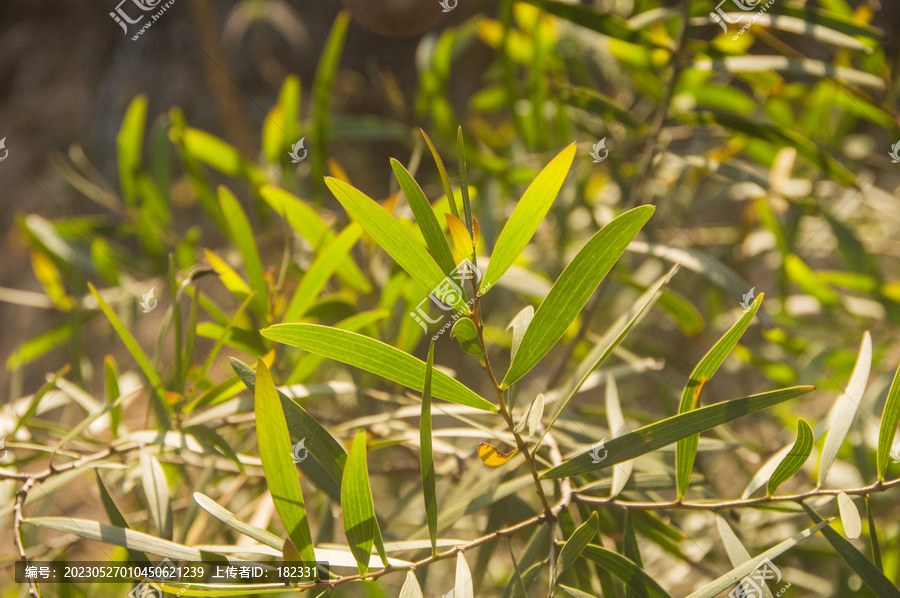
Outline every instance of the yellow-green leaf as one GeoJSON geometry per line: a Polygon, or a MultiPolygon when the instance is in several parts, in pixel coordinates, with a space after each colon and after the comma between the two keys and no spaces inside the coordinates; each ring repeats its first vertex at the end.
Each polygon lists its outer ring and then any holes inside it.
{"type": "Polygon", "coordinates": [[[779,464],[769,479],[767,486],[767,495],[772,497],[779,486],[799,471],[808,458],[815,442],[815,437],[810,425],[801,417],[798,421],[797,439],[785,457],[779,464]]]}
{"type": "Polygon", "coordinates": [[[344,469],[341,487],[341,503],[344,528],[349,547],[357,562],[360,576],[366,578],[376,530],[375,511],[369,481],[366,456],[366,440],[365,431],[360,430],[354,439],[344,469]]]}
{"type": "Polygon", "coordinates": [[[307,516],[296,467],[292,460],[293,449],[277,388],[267,366],[261,360],[257,362],[255,388],[255,414],[259,451],[267,486],[270,492],[277,512],[290,538],[302,557],[302,561],[315,562],[315,557],[307,516]]]}
{"type": "Polygon", "coordinates": [[[575,155],[577,144],[573,143],[560,152],[538,175],[527,189],[508,220],[498,238],[480,288],[482,292],[494,285],[518,257],[534,234],[548,212],[564,181],[575,155]]]}

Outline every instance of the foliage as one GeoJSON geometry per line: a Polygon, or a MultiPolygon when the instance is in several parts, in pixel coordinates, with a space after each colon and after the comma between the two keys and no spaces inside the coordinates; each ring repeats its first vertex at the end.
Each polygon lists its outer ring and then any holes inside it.
{"type": "MultiPolygon", "coordinates": [[[[168,592],[215,597],[229,592],[423,596],[455,591],[455,596],[715,596],[774,558],[784,579],[799,595],[895,596],[900,579],[891,449],[900,416],[900,370],[896,371],[900,297],[896,252],[897,214],[885,140],[898,134],[895,75],[870,5],[831,0],[802,6],[776,0],[749,30],[720,32],[707,2],[684,2],[680,10],[652,0],[579,4],[550,0],[503,0],[494,16],[482,12],[419,40],[419,89],[409,103],[430,137],[398,116],[360,121],[332,112],[350,15],[339,14],[322,53],[308,107],[297,76],[287,76],[262,129],[260,157],[253,159],[211,133],[191,127],[175,107],[148,129],[148,98],[139,95],[124,112],[118,143],[118,192],[85,160],[52,159],[59,175],[105,211],[51,221],[32,213],[17,219],[44,302],[60,319],[21,344],[5,363],[14,373],[51,362],[68,346],[70,363],[29,396],[12,396],[1,417],[9,457],[0,470],[19,557],[57,557],[45,530],[113,545],[107,557],[192,560],[325,560],[327,581],[279,587],[166,584],[168,592]],[[395,158],[379,160],[375,178],[394,175],[387,195],[349,177],[332,142],[368,136],[398,142],[395,158]],[[81,484],[92,469],[108,523],[62,512],[53,497],[81,484]],[[493,62],[460,107],[447,99],[455,69],[476,46],[491,48],[493,62]],[[295,166],[286,156],[308,134],[311,159],[295,166]],[[609,159],[594,163],[589,150],[606,138],[609,159]],[[448,287],[463,259],[478,271],[448,287]],[[150,288],[161,310],[147,309],[150,288]],[[148,341],[145,320],[159,326],[148,341]]],[[[120,595],[114,585],[91,591],[70,583],[66,595],[120,595]]]]}

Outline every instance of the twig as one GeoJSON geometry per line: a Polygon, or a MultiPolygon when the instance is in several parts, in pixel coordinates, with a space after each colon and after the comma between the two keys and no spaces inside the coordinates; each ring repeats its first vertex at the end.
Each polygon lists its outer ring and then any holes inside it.
{"type": "Polygon", "coordinates": [[[807,492],[789,495],[768,496],[755,498],[713,502],[681,502],[677,501],[651,502],[633,502],[614,499],[585,496],[576,492],[573,501],[585,504],[613,506],[627,509],[646,510],[669,509],[704,510],[717,510],[729,508],[740,508],[782,502],[794,502],[799,503],[807,499],[822,496],[836,496],[842,492],[848,495],[868,496],[873,493],[882,492],[894,486],[900,485],[900,478],[885,482],[877,482],[868,486],[852,489],[815,489],[807,492]]]}
{"type": "MultiPolygon", "coordinates": [[[[35,484],[34,478],[26,480],[17,493],[14,508],[14,524],[13,537],[15,546],[20,560],[27,566],[27,558],[21,536],[21,525],[24,519],[22,513],[25,501],[27,497],[28,493],[35,484]]],[[[36,582],[32,579],[28,577],[29,595],[33,598],[39,598],[40,596],[36,582]]]]}

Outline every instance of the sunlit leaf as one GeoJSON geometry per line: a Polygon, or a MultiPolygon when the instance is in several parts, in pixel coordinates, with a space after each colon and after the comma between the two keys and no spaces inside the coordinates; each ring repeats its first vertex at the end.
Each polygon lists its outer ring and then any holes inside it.
{"type": "MultiPolygon", "coordinates": [[[[421,392],[426,368],[425,363],[403,351],[374,339],[356,333],[313,324],[279,324],[262,330],[261,334],[268,339],[300,348],[357,367],[421,392]]],[[[452,402],[488,411],[497,411],[496,407],[460,383],[443,372],[435,371],[433,377],[433,396],[452,402]]]]}
{"type": "Polygon", "coordinates": [[[370,556],[376,531],[374,506],[369,481],[366,454],[366,431],[360,430],[354,439],[344,469],[341,490],[341,504],[343,516],[344,529],[350,549],[357,561],[360,575],[365,578],[368,572],[370,556]]]}
{"type": "MultiPolygon", "coordinates": [[[[555,344],[578,314],[593,292],[655,210],[652,206],[641,206],[619,216],[595,234],[570,262],[536,312],[523,338],[520,346],[501,385],[504,389],[527,373],[555,344]]],[[[494,260],[493,256],[487,270],[493,268],[494,260]]]]}
{"type": "MultiPolygon", "coordinates": [[[[683,392],[678,413],[685,413],[697,408],[700,403],[700,394],[706,382],[712,377],[734,348],[752,321],[763,300],[764,294],[760,294],[742,316],[708,352],[694,369],[683,392]]],[[[678,443],[676,450],[676,468],[678,483],[678,494],[679,500],[683,498],[688,485],[697,451],[699,436],[692,436],[678,443]]]]}
{"type": "Polygon", "coordinates": [[[563,572],[574,564],[581,555],[582,552],[598,532],[598,517],[596,512],[593,512],[588,520],[575,530],[563,546],[559,554],[556,565],[555,576],[558,578],[563,572]]]}
{"type": "Polygon", "coordinates": [[[772,474],[768,481],[767,488],[767,496],[773,496],[778,487],[799,471],[808,459],[815,441],[815,437],[812,429],[804,419],[800,418],[798,422],[798,431],[796,441],[772,474]]]}
{"type": "Polygon", "coordinates": [[[484,291],[494,285],[509,268],[517,258],[534,234],[547,213],[561,188],[575,155],[576,145],[573,143],[560,152],[536,177],[517,204],[497,240],[486,272],[481,282],[480,290],[484,291]]]}
{"type": "Polygon", "coordinates": [[[864,335],[853,371],[844,393],[839,397],[829,417],[829,429],[823,446],[818,476],[817,487],[822,487],[852,424],[867,384],[871,367],[872,353],[872,343],[870,334],[867,330],[864,335]]]}
{"type": "Polygon", "coordinates": [[[502,452],[498,450],[489,443],[481,442],[477,447],[477,452],[482,461],[487,465],[493,467],[497,467],[507,463],[518,451],[518,447],[507,453],[502,452]]]}
{"type": "Polygon", "coordinates": [[[890,461],[890,455],[892,451],[892,443],[896,433],[897,427],[900,422],[900,366],[894,376],[884,407],[880,427],[877,454],[877,468],[879,481],[884,481],[884,476],[890,461]]]}
{"type": "Polygon", "coordinates": [[[266,481],[278,514],[292,542],[306,562],[314,562],[315,558],[306,510],[296,469],[292,457],[293,453],[291,441],[278,393],[268,368],[263,361],[258,361],[256,371],[255,402],[255,415],[257,430],[257,441],[266,481]]]}
{"type": "Polygon", "coordinates": [[[433,371],[434,342],[432,341],[429,348],[422,394],[422,403],[420,421],[420,471],[422,480],[426,517],[433,557],[437,554],[437,546],[436,542],[438,530],[436,487],[432,442],[431,385],[433,371]]]}

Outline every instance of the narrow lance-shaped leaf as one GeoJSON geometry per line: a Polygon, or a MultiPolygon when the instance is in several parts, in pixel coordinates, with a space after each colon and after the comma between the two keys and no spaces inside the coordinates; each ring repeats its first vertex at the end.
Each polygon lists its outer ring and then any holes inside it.
{"type": "MultiPolygon", "coordinates": [[[[523,337],[534,316],[534,308],[531,306],[525,306],[513,319],[507,327],[507,330],[512,329],[511,355],[510,359],[514,359],[523,337]]],[[[521,379],[511,385],[508,394],[508,401],[509,409],[512,410],[516,403],[516,399],[522,382],[521,379]]]]}
{"type": "MultiPolygon", "coordinates": [[[[307,438],[306,448],[309,452],[325,469],[337,485],[341,482],[343,469],[346,459],[346,453],[344,449],[325,428],[300,406],[283,393],[278,391],[288,430],[293,432],[297,438],[307,438]]],[[[255,391],[256,381],[256,374],[251,367],[235,358],[231,358],[230,362],[233,369],[243,383],[251,392],[255,391]]]]}
{"type": "Polygon", "coordinates": [[[435,475],[432,444],[431,385],[433,371],[434,341],[429,344],[429,349],[423,386],[421,414],[420,421],[420,468],[422,479],[426,518],[432,549],[432,557],[437,555],[437,533],[438,529],[437,508],[435,475]]]}
{"type": "Polygon", "coordinates": [[[817,527],[822,527],[822,534],[850,567],[859,575],[862,580],[875,594],[879,598],[900,598],[900,590],[870,561],[848,540],[843,537],[828,525],[833,519],[823,520],[815,511],[803,501],[801,505],[813,521],[817,523],[817,527]]]}
{"type": "MultiPolygon", "coordinates": [[[[430,292],[439,286],[445,277],[439,266],[413,236],[382,206],[352,186],[337,179],[328,177],[326,184],[351,217],[358,222],[367,233],[415,280],[430,292]]],[[[464,301],[460,297],[452,307],[457,309],[467,311],[464,301]]]]}
{"type": "MultiPolygon", "coordinates": [[[[422,392],[426,364],[408,353],[377,340],[352,332],[319,325],[318,324],[276,324],[260,332],[264,337],[274,341],[301,348],[310,352],[360,368],[418,391],[422,392]]],[[[496,407],[442,371],[433,371],[433,396],[486,411],[497,411],[496,407]]]]}
{"type": "MultiPolygon", "coordinates": [[[[751,306],[722,338],[715,344],[694,369],[683,392],[678,413],[685,413],[697,408],[700,403],[700,394],[704,385],[715,373],[734,348],[749,325],[761,305],[764,294],[760,294],[751,306]]],[[[695,435],[680,441],[676,448],[676,467],[678,500],[683,499],[688,486],[699,442],[699,436],[695,435]]]]}
{"type": "Polygon", "coordinates": [[[139,456],[142,474],[142,484],[147,499],[149,512],[159,535],[166,538],[171,539],[172,533],[172,514],[169,490],[165,474],[158,460],[153,456],[142,450],[139,456]]]}
{"type": "Polygon", "coordinates": [[[315,555],[304,502],[296,469],[292,458],[293,450],[284,415],[275,384],[265,363],[261,361],[257,361],[255,392],[255,415],[257,430],[257,440],[265,478],[277,512],[292,542],[299,552],[304,562],[315,562],[315,555]]]}
{"type": "MultiPolygon", "coordinates": [[[[94,471],[102,503],[112,524],[120,528],[129,528],[130,526],[125,518],[122,514],[112,495],[109,491],[99,472],[95,469],[94,471]]],[[[135,562],[144,562],[149,560],[143,552],[129,549],[128,553],[131,560],[135,562]]]]}
{"type": "Polygon", "coordinates": [[[143,141],[147,110],[147,98],[143,95],[139,95],[132,101],[127,110],[117,137],[119,176],[123,198],[127,206],[134,207],[137,201],[137,181],[140,173],[143,141]]]}
{"type": "Polygon", "coordinates": [[[858,510],[850,497],[845,492],[840,492],[837,496],[842,525],[848,538],[855,539],[859,538],[861,534],[861,518],[858,510]]]}
{"type": "Polygon", "coordinates": [[[826,526],[827,522],[822,522],[780,543],[774,547],[736,567],[731,571],[713,581],[694,593],[690,594],[687,598],[713,598],[729,587],[735,585],[738,581],[751,573],[766,561],[768,561],[787,551],[805,540],[813,534],[826,526]]]}
{"type": "Polygon", "coordinates": [[[150,383],[154,391],[152,405],[161,424],[168,430],[171,426],[170,416],[165,400],[165,390],[158,374],[143,350],[115,313],[103,299],[93,284],[88,282],[89,290],[112,325],[117,334],[122,340],[150,383]]]}
{"type": "Polygon", "coordinates": [[[877,453],[877,465],[878,479],[883,482],[892,450],[892,445],[900,419],[900,368],[899,366],[892,382],[884,408],[879,433],[879,439],[877,453]]]}
{"type": "Polygon", "coordinates": [[[474,247],[474,236],[473,218],[470,201],[468,185],[467,168],[464,141],[462,127],[459,125],[457,133],[457,149],[460,189],[463,203],[465,219],[471,242],[474,247]]]}
{"type": "Polygon", "coordinates": [[[450,209],[453,216],[458,218],[458,209],[447,172],[442,160],[436,148],[427,134],[420,127],[420,132],[429,148],[436,164],[445,193],[448,199],[450,209]]]}
{"type": "Polygon", "coordinates": [[[196,503],[207,512],[230,527],[243,534],[258,541],[263,544],[279,550],[285,545],[282,539],[268,531],[248,524],[207,496],[199,492],[194,492],[193,497],[196,503]]]}
{"type": "Polygon", "coordinates": [[[528,432],[527,436],[530,438],[535,434],[540,424],[544,409],[544,402],[545,398],[543,393],[539,393],[532,402],[522,418],[515,428],[515,433],[521,433],[527,426],[528,432]]]}
{"type": "MultiPolygon", "coordinates": [[[[581,310],[596,288],[655,210],[652,206],[641,206],[620,215],[595,234],[570,262],[538,309],[522,340],[521,344],[501,385],[504,390],[523,376],[535,366],[559,339],[581,310]]],[[[494,262],[492,258],[488,268],[489,273],[494,262]]]]}
{"type": "Polygon", "coordinates": [[[773,496],[778,487],[799,471],[808,459],[815,441],[815,437],[810,425],[801,417],[798,421],[797,439],[785,457],[779,464],[769,479],[767,486],[767,496],[773,496]]]}
{"type": "Polygon", "coordinates": [[[444,273],[448,274],[455,269],[456,265],[445,237],[435,215],[431,205],[420,187],[413,177],[400,162],[392,158],[391,165],[400,186],[415,216],[416,220],[432,256],[444,273]]]}
{"type": "Polygon", "coordinates": [[[694,434],[708,430],[748,414],[753,413],[810,392],[815,387],[809,386],[798,386],[758,394],[719,403],[667,418],[606,442],[605,447],[609,455],[599,463],[594,463],[589,450],[544,473],[541,477],[545,479],[555,479],[573,476],[609,467],[651,452],[694,434]]]}
{"type": "Polygon", "coordinates": [[[521,198],[497,239],[488,267],[480,287],[482,292],[494,285],[513,263],[532,237],[549,210],[564,181],[575,155],[576,145],[574,142],[557,155],[537,176],[521,198]]]}
{"type": "Polygon", "coordinates": [[[366,457],[366,438],[364,430],[360,430],[354,439],[345,465],[341,489],[341,501],[344,529],[350,549],[356,560],[361,577],[366,578],[376,527],[374,506],[370,488],[366,457]]]}
{"type": "MultiPolygon", "coordinates": [[[[621,436],[628,432],[622,410],[615,378],[609,373],[606,380],[606,412],[610,431],[613,438],[621,436]]],[[[614,466],[610,498],[615,498],[625,486],[633,470],[633,461],[627,461],[614,466]]]]}
{"type": "Polygon", "coordinates": [[[423,598],[422,590],[413,572],[408,570],[405,581],[401,589],[400,598],[423,598]]]}
{"type": "Polygon", "coordinates": [[[623,556],[600,546],[588,544],[582,552],[584,557],[598,566],[621,580],[641,598],[672,598],[669,594],[650,576],[640,567],[630,560],[623,556]]]}
{"type": "MultiPolygon", "coordinates": [[[[717,528],[731,563],[732,567],[737,567],[750,560],[751,556],[727,522],[722,516],[717,513],[716,518],[717,528]]],[[[771,590],[763,583],[761,589],[763,598],[773,598],[771,590]]],[[[750,596],[751,589],[749,585],[742,581],[741,583],[747,596],[750,596]]]]}
{"type": "Polygon", "coordinates": [[[225,218],[228,231],[232,240],[238,248],[242,256],[250,285],[256,294],[252,304],[256,312],[264,317],[268,317],[268,291],[261,261],[253,232],[246,215],[236,197],[225,186],[219,186],[218,193],[220,207],[225,218]]]}
{"type": "Polygon", "coordinates": [[[872,353],[872,343],[870,334],[866,330],[862,340],[856,363],[845,391],[838,399],[834,409],[830,412],[829,429],[822,451],[817,483],[817,487],[822,487],[854,419],[867,384],[871,367],[872,353]]]}
{"type": "Polygon", "coordinates": [[[470,570],[462,552],[458,552],[457,557],[455,579],[455,584],[453,590],[453,598],[474,598],[474,588],[470,570]]]}
{"type": "Polygon", "coordinates": [[[591,514],[590,518],[575,530],[563,546],[559,554],[556,565],[555,576],[557,578],[567,569],[574,564],[576,560],[580,557],[582,552],[594,537],[598,530],[598,516],[596,511],[591,514]]]}

